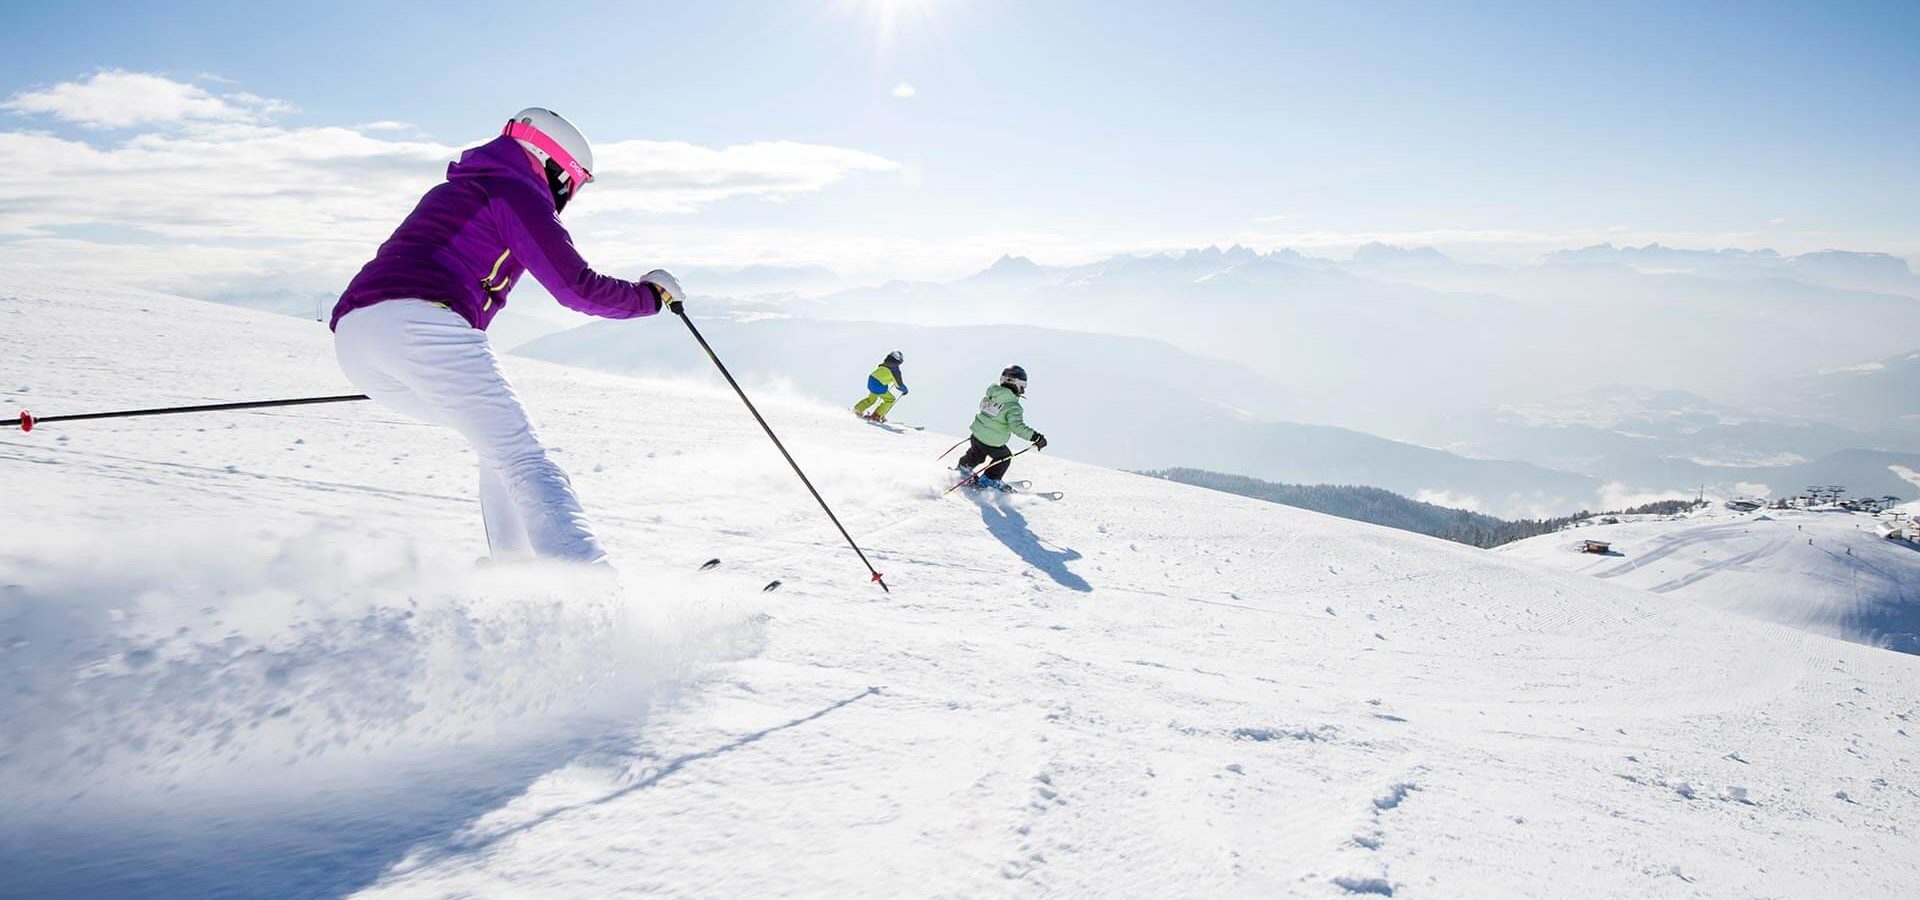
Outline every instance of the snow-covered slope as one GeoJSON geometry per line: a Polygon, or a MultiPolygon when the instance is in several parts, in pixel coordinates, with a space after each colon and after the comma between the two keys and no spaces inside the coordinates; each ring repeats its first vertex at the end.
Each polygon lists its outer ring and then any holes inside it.
{"type": "MultiPolygon", "coordinates": [[[[40,896],[887,896],[1902,897],[1920,888],[1917,659],[1411,535],[1029,454],[1018,471],[1068,499],[939,497],[941,434],[890,434],[806,403],[763,397],[767,413],[895,587],[883,595],[866,578],[731,396],[713,382],[636,381],[511,358],[505,363],[566,463],[623,571],[618,587],[559,572],[472,571],[481,543],[467,454],[451,435],[360,406],[75,425],[0,436],[0,791],[0,893],[40,896]]],[[[340,389],[322,328],[296,320],[148,295],[127,299],[0,280],[0,409],[43,412],[340,389]]]]}
{"type": "Polygon", "coordinates": [[[1500,548],[1501,553],[1676,598],[1681,598],[1854,641],[1920,653],[1920,545],[1884,539],[1874,516],[1843,511],[1768,510],[1740,513],[1715,505],[1681,518],[1651,517],[1609,525],[1593,525],[1529,539],[1500,548]],[[1581,553],[1578,546],[1583,539],[1611,542],[1613,555],[1581,553]]]}

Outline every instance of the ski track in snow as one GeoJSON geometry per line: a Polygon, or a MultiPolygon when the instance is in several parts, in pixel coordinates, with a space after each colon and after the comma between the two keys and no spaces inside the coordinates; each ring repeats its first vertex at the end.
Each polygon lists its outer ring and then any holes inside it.
{"type": "MultiPolygon", "coordinates": [[[[1016,470],[1069,499],[945,496],[940,433],[893,434],[787,397],[756,398],[895,589],[878,592],[724,385],[633,381],[509,358],[506,364],[623,568],[618,588],[562,573],[469,570],[483,547],[469,455],[454,436],[369,408],[50,426],[0,440],[10,511],[0,549],[0,705],[0,773],[3,892],[73,896],[695,896],[1904,897],[1918,886],[1920,660],[1685,599],[1729,571],[1659,596],[1623,586],[1663,570],[1596,580],[1442,542],[1028,453],[1016,470]]],[[[339,385],[321,326],[163,297],[12,286],[0,290],[0,407],[55,412],[173,401],[330,392],[339,385]]]]}

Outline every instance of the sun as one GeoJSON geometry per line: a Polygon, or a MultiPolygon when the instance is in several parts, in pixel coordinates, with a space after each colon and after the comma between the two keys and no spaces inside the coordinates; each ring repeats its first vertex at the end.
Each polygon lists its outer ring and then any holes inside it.
{"type": "Polygon", "coordinates": [[[870,31],[877,47],[883,50],[890,48],[903,37],[903,33],[928,32],[935,30],[939,24],[935,20],[963,0],[834,0],[832,7],[836,16],[863,21],[870,31]]]}

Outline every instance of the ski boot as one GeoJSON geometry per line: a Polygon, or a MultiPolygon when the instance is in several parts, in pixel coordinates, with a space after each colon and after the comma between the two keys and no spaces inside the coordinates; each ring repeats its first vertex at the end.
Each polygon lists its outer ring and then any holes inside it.
{"type": "Polygon", "coordinates": [[[993,490],[1002,492],[1006,492],[1011,489],[1001,480],[982,475],[975,478],[975,484],[982,489],[993,490]]]}

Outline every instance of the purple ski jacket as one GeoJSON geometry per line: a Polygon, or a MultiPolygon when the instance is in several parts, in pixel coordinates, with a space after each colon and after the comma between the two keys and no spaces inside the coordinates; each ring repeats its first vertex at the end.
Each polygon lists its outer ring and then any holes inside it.
{"type": "Polygon", "coordinates": [[[646,285],[596,273],[578,253],[558,217],[549,188],[524,149],[513,139],[504,136],[464,152],[448,169],[446,182],[432,188],[349,284],[333,310],[330,328],[350,311],[388,300],[418,299],[442,303],[482,331],[503,306],[518,276],[529,270],[564,306],[595,316],[620,319],[654,315],[661,309],[656,292],[646,285]]]}

